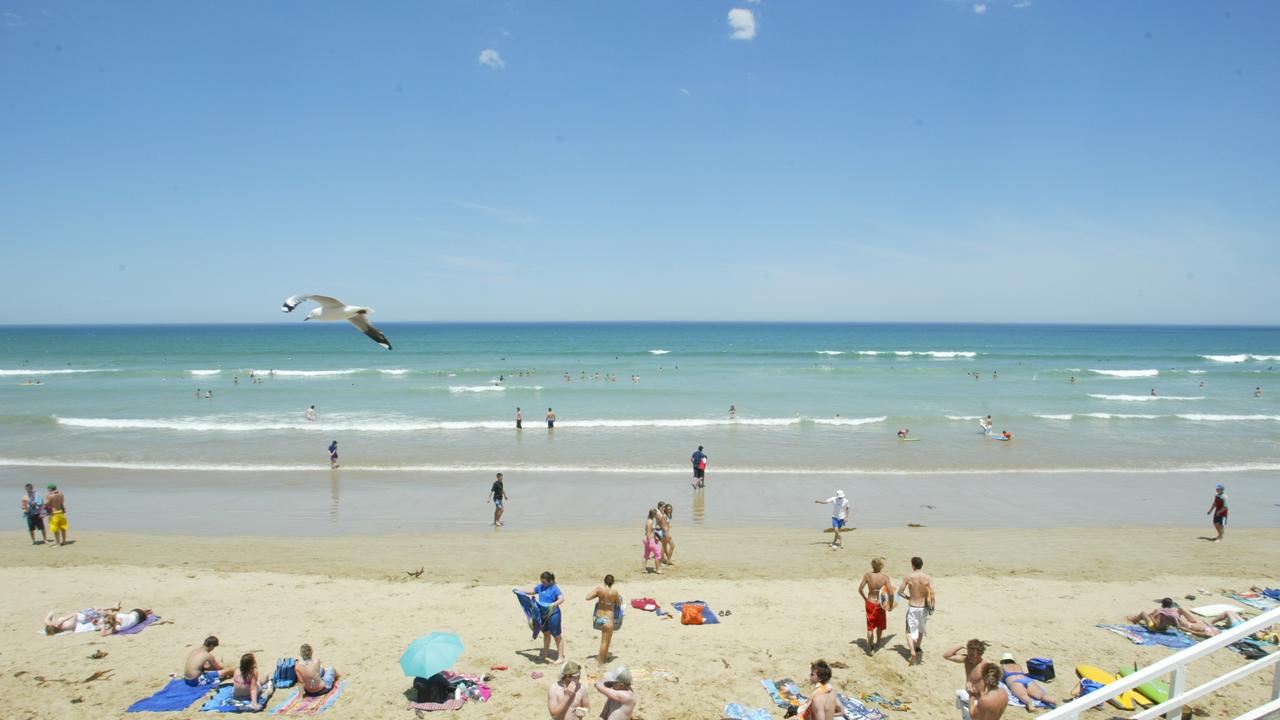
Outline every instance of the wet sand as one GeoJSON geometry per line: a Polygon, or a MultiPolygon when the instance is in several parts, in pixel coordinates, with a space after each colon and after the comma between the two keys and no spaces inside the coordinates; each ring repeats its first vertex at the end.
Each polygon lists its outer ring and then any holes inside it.
{"type": "MultiPolygon", "coordinates": [[[[130,534],[72,531],[75,544],[62,548],[32,547],[23,532],[0,534],[0,581],[9,587],[0,628],[0,688],[9,718],[118,718],[127,705],[161,687],[192,646],[214,632],[226,662],[252,650],[266,667],[308,641],[350,678],[346,693],[325,717],[359,719],[408,717],[398,657],[410,640],[435,629],[459,633],[467,647],[456,669],[480,672],[495,664],[492,702],[460,711],[474,718],[545,718],[545,692],[555,668],[535,664],[537,643],[531,642],[510,589],[532,586],[541,570],[552,569],[567,597],[564,620],[567,655],[595,674],[596,634],[589,628],[590,604],[582,599],[605,572],[612,572],[625,599],[650,595],[668,607],[672,601],[699,599],[733,613],[717,626],[688,627],[631,609],[614,641],[614,654],[638,672],[639,718],[717,718],[727,701],[767,708],[760,677],[803,677],[815,657],[844,663],[834,681],[853,693],[876,692],[912,701],[915,718],[953,717],[952,694],[961,682],[961,667],[941,660],[942,651],[975,636],[994,642],[990,656],[1053,657],[1060,678],[1048,688],[1059,697],[1070,690],[1073,665],[1084,662],[1110,667],[1165,658],[1171,650],[1135,645],[1092,626],[1151,606],[1163,595],[1220,603],[1219,590],[1277,584],[1280,529],[1233,529],[1223,545],[1205,542],[1205,526],[1028,529],[864,528],[848,533],[845,551],[829,551],[819,517],[802,529],[696,527],[676,516],[676,566],[660,577],[640,573],[639,527],[366,535],[288,540],[257,535],[130,534]],[[921,555],[938,588],[938,612],[930,619],[925,665],[905,666],[902,609],[891,614],[886,649],[869,658],[862,647],[863,612],[855,587],[870,557],[885,556],[892,577],[901,579],[911,555],[921,555]],[[39,621],[48,610],[66,611],[117,600],[154,607],[166,622],[129,637],[42,636],[39,621]],[[102,669],[111,671],[105,679],[83,682],[102,669]],[[421,579],[403,574],[423,567],[421,579]],[[88,659],[99,648],[109,656],[88,659]]],[[[1231,717],[1267,697],[1270,675],[1263,673],[1198,705],[1211,717],[1231,717]]],[[[1194,668],[1192,683],[1245,663],[1244,657],[1225,652],[1194,668]]],[[[271,511],[258,511],[244,531],[271,521],[271,511]]],[[[380,530],[377,514],[366,517],[370,532],[380,530]]]]}

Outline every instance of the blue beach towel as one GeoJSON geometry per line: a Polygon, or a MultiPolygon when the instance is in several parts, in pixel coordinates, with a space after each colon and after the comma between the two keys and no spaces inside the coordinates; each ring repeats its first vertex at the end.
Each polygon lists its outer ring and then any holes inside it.
{"type": "Polygon", "coordinates": [[[702,601],[697,600],[672,603],[677,612],[681,611],[685,604],[696,603],[703,605],[702,615],[703,625],[715,624],[719,624],[719,620],[716,615],[707,604],[702,601]]]}
{"type": "MultiPolygon", "coordinates": [[[[145,712],[171,712],[184,710],[213,689],[214,685],[210,684],[195,686],[187,685],[183,678],[171,679],[165,687],[150,697],[137,701],[126,709],[126,713],[145,712]]],[[[206,679],[212,674],[212,682],[216,682],[217,676],[216,672],[205,673],[206,679]]]]}
{"type": "Polygon", "coordinates": [[[837,701],[847,720],[887,720],[888,716],[882,711],[868,706],[857,698],[837,693],[837,701]]]}
{"type": "Polygon", "coordinates": [[[1096,627],[1121,635],[1137,645],[1146,646],[1158,645],[1174,649],[1184,649],[1195,645],[1198,640],[1180,631],[1157,633],[1151,632],[1147,629],[1136,625],[1100,624],[1096,627]]]}
{"type": "Polygon", "coordinates": [[[1280,589],[1269,588],[1264,590],[1263,589],[1263,594],[1271,599],[1275,601],[1280,602],[1280,589]]]}
{"type": "Polygon", "coordinates": [[[727,720],[773,720],[773,718],[766,709],[756,708],[747,708],[737,703],[730,703],[725,706],[722,716],[727,720]]]}
{"type": "Polygon", "coordinates": [[[536,639],[545,628],[546,623],[550,616],[546,607],[542,606],[537,600],[529,597],[526,591],[518,589],[513,589],[526,618],[526,622],[532,632],[532,639],[536,639]]]}
{"type": "Polygon", "coordinates": [[[225,684],[218,687],[217,692],[199,709],[203,712],[262,712],[270,698],[260,696],[260,705],[254,706],[246,699],[233,699],[234,686],[230,684],[225,684]]]}

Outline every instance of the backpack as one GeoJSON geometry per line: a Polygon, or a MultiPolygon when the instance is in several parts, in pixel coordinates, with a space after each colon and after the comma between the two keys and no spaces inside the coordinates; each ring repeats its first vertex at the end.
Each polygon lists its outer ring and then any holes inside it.
{"type": "Polygon", "coordinates": [[[1052,681],[1056,678],[1053,661],[1051,659],[1043,658],[1030,658],[1027,662],[1027,674],[1033,678],[1045,682],[1052,681]]]}
{"type": "Polygon", "coordinates": [[[296,671],[296,659],[292,658],[285,658],[277,661],[276,669],[272,677],[273,685],[277,688],[287,688],[292,686],[297,682],[296,671]]]}
{"type": "Polygon", "coordinates": [[[699,625],[703,624],[703,620],[702,613],[705,605],[698,603],[689,603],[682,606],[681,617],[681,625],[699,625]]]}

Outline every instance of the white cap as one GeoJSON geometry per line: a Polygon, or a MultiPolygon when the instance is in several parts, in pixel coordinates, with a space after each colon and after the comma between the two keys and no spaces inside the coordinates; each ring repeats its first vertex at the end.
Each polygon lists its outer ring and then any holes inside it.
{"type": "Polygon", "coordinates": [[[836,493],[836,497],[841,498],[845,498],[845,494],[843,490],[837,490],[836,493]]]}

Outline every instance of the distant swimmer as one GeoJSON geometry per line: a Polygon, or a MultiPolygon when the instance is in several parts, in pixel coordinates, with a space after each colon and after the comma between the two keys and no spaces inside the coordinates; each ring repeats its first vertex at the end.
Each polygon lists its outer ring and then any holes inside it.
{"type": "Polygon", "coordinates": [[[1009,431],[1005,430],[1006,431],[1002,431],[1001,435],[998,439],[1005,441],[1008,441],[1012,439],[1012,435],[1009,431]]]}
{"type": "Polygon", "coordinates": [[[550,430],[554,429],[556,419],[556,415],[554,411],[549,407],[546,417],[546,421],[548,429],[550,430]]]}
{"type": "Polygon", "coordinates": [[[306,420],[311,421],[317,421],[317,413],[315,405],[311,405],[305,412],[305,416],[306,420]]]}
{"type": "Polygon", "coordinates": [[[521,408],[517,407],[516,411],[515,420],[515,425],[516,429],[522,429],[523,416],[521,408]]]}
{"type": "Polygon", "coordinates": [[[205,394],[205,398],[207,399],[211,399],[212,397],[212,390],[206,390],[205,394]]]}
{"type": "Polygon", "coordinates": [[[331,468],[339,468],[338,459],[338,442],[334,439],[328,448],[330,458],[331,468]]]}
{"type": "Polygon", "coordinates": [[[736,419],[736,405],[731,404],[729,411],[729,415],[730,419],[736,419]]]}
{"type": "Polygon", "coordinates": [[[1157,392],[1155,388],[1150,389],[1150,396],[1157,396],[1157,392]]]}
{"type": "Polygon", "coordinates": [[[195,398],[199,400],[202,396],[202,390],[198,387],[195,392],[195,398]]]}
{"type": "Polygon", "coordinates": [[[998,372],[993,370],[992,377],[993,380],[998,379],[998,372]]]}
{"type": "MultiPolygon", "coordinates": [[[[1262,391],[1260,387],[1259,385],[1259,387],[1255,387],[1254,396],[1255,398],[1259,398],[1262,397],[1262,391]]],[[[1203,382],[1201,384],[1203,387],[1203,382]]]]}
{"type": "Polygon", "coordinates": [[[1074,384],[1076,383],[1076,379],[1073,374],[1069,379],[1069,383],[1074,384]]]}
{"type": "Polygon", "coordinates": [[[897,431],[897,437],[900,439],[906,439],[909,434],[909,428],[903,428],[897,431]]]}
{"type": "Polygon", "coordinates": [[[980,421],[980,424],[983,429],[984,433],[989,434],[993,431],[993,421],[991,415],[988,415],[980,421]]]}

